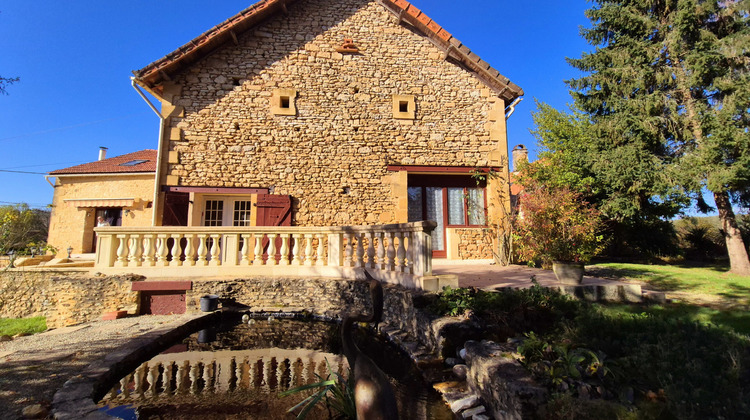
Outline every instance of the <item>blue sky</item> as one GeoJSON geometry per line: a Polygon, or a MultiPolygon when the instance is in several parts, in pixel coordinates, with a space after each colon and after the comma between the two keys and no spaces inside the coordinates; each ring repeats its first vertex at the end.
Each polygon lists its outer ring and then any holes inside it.
{"type": "MultiPolygon", "coordinates": [[[[130,86],[131,71],[142,68],[252,4],[253,0],[209,2],[193,0],[109,2],[81,0],[67,2],[43,0],[4,2],[0,7],[0,77],[21,77],[20,82],[8,87],[9,96],[0,96],[0,204],[25,202],[37,208],[51,204],[53,190],[41,174],[6,172],[15,171],[43,173],[97,159],[99,145],[109,147],[109,157],[158,146],[158,118],[130,86]]],[[[564,80],[581,75],[565,62],[565,57],[576,57],[591,49],[579,35],[579,26],[588,24],[584,14],[586,0],[520,2],[508,0],[413,0],[414,4],[525,91],[525,98],[509,121],[509,145],[524,144],[533,151],[535,140],[529,133],[535,98],[563,109],[571,100],[564,80]]]]}

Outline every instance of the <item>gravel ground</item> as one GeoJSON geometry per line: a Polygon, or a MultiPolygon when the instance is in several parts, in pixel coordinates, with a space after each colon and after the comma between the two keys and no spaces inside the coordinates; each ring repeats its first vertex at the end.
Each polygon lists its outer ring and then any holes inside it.
{"type": "Polygon", "coordinates": [[[195,317],[189,315],[171,316],[145,316],[131,317],[110,321],[97,321],[55,330],[0,343],[0,420],[22,419],[22,408],[29,406],[39,404],[48,408],[56,391],[71,377],[93,362],[132,339],[156,328],[176,327],[195,317]]]}

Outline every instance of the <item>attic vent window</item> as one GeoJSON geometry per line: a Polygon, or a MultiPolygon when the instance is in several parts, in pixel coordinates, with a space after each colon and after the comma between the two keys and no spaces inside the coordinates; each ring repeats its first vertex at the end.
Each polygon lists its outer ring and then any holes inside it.
{"type": "Polygon", "coordinates": [[[133,160],[123,163],[122,163],[117,166],[135,166],[149,161],[147,160],[141,159],[139,160],[133,160]]]}
{"type": "Polygon", "coordinates": [[[272,94],[271,101],[271,112],[273,115],[296,116],[297,112],[296,105],[296,101],[297,91],[293,89],[275,89],[272,94]]]}
{"type": "Polygon", "coordinates": [[[396,119],[415,119],[416,113],[416,104],[414,95],[393,95],[393,117],[396,119]]]}

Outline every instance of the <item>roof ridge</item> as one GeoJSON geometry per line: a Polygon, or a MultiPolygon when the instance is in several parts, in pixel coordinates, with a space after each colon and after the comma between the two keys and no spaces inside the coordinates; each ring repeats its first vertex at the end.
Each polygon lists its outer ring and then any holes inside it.
{"type": "MultiPolygon", "coordinates": [[[[133,72],[138,83],[161,94],[157,85],[171,78],[169,73],[176,74],[184,68],[200,59],[202,53],[207,54],[236,37],[235,29],[243,32],[260,23],[278,12],[286,12],[287,6],[299,0],[261,0],[210,29],[172,52],[141,69],[133,72]]],[[[445,52],[445,59],[451,58],[460,62],[473,71],[503,99],[507,102],[524,95],[523,90],[491,66],[423,12],[406,0],[376,0],[384,7],[399,18],[399,23],[405,22],[421,31],[445,52]]]]}

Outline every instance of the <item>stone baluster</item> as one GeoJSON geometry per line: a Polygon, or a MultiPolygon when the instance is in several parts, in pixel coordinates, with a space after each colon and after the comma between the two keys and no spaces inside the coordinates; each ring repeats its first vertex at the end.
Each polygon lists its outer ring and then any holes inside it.
{"type": "Polygon", "coordinates": [[[406,252],[405,241],[406,233],[400,231],[396,233],[398,241],[398,247],[396,251],[396,268],[398,272],[405,273],[407,270],[405,258],[406,256],[406,252]]]}
{"type": "Polygon", "coordinates": [[[290,263],[289,256],[289,235],[285,234],[281,235],[281,239],[280,258],[279,264],[287,267],[290,263]]]}
{"type": "Polygon", "coordinates": [[[263,234],[256,233],[252,236],[254,236],[255,241],[253,261],[253,266],[259,266],[263,264],[262,255],[263,251],[262,248],[263,234]]]}
{"type": "Polygon", "coordinates": [[[249,234],[241,234],[242,241],[241,254],[241,265],[245,266],[249,266],[251,261],[249,257],[250,247],[250,238],[253,236],[249,234]]]}
{"type": "Polygon", "coordinates": [[[262,359],[263,365],[261,385],[264,390],[269,391],[272,389],[270,388],[271,378],[272,358],[263,357],[262,359]]]}
{"type": "Polygon", "coordinates": [[[280,390],[284,389],[283,378],[285,370],[286,364],[288,361],[286,358],[281,360],[277,358],[276,372],[276,379],[277,389],[280,390]]]}
{"type": "Polygon", "coordinates": [[[290,388],[295,387],[300,385],[300,378],[299,373],[302,363],[300,358],[298,358],[293,361],[290,360],[290,375],[289,386],[290,388]]]}
{"type": "Polygon", "coordinates": [[[129,235],[125,234],[116,235],[119,241],[119,245],[117,251],[117,259],[115,263],[115,267],[128,267],[128,261],[127,259],[128,255],[128,245],[129,235]]]}
{"type": "Polygon", "coordinates": [[[346,241],[344,256],[344,267],[354,267],[355,264],[353,260],[353,233],[346,233],[344,234],[346,241]]]}
{"type": "Polygon", "coordinates": [[[375,242],[374,238],[375,238],[374,234],[370,229],[366,234],[368,244],[367,249],[367,262],[366,266],[370,268],[375,268],[375,259],[376,255],[375,242]]]}
{"type": "Polygon", "coordinates": [[[200,390],[199,389],[199,380],[201,377],[201,369],[203,368],[203,364],[200,362],[194,362],[191,366],[190,375],[189,373],[190,381],[190,394],[198,394],[200,390]]]}
{"type": "Polygon", "coordinates": [[[412,231],[404,232],[404,238],[405,246],[407,246],[403,263],[404,265],[404,273],[410,274],[414,274],[413,267],[414,256],[413,255],[413,241],[414,235],[412,231]]]}
{"type": "Polygon", "coordinates": [[[300,253],[300,243],[302,235],[296,233],[292,235],[294,242],[292,252],[292,265],[300,266],[302,263],[300,253]]]}
{"type": "Polygon", "coordinates": [[[205,266],[208,264],[207,257],[207,246],[206,241],[208,235],[204,234],[197,234],[197,257],[196,266],[205,266]]]}
{"type": "Polygon", "coordinates": [[[322,266],[326,264],[325,254],[325,243],[324,243],[326,235],[322,234],[317,234],[316,237],[318,242],[317,249],[315,265],[318,266],[322,266]]]}
{"type": "Polygon", "coordinates": [[[248,362],[247,358],[243,358],[242,362],[236,363],[235,367],[236,385],[239,388],[249,389],[249,385],[247,382],[248,377],[247,370],[248,366],[248,362]]]}
{"type": "Polygon", "coordinates": [[[142,265],[150,267],[155,265],[156,259],[155,261],[154,235],[150,234],[147,234],[142,237],[144,238],[143,245],[143,261],[142,265]]]}
{"type": "Polygon", "coordinates": [[[157,260],[156,265],[160,267],[164,267],[168,266],[167,255],[168,251],[167,244],[167,239],[168,235],[164,234],[157,234],[157,248],[156,252],[157,260]]]}
{"type": "Polygon", "coordinates": [[[248,380],[249,388],[254,388],[255,386],[256,381],[258,377],[258,365],[256,360],[251,360],[249,361],[248,372],[248,380]]]}
{"type": "Polygon", "coordinates": [[[220,255],[220,248],[221,234],[211,234],[210,236],[211,240],[210,255],[211,258],[209,262],[209,266],[221,266],[220,255]]]}
{"type": "Polygon", "coordinates": [[[186,243],[184,251],[184,259],[183,266],[193,266],[196,264],[195,245],[195,234],[185,234],[186,243]]]}
{"type": "Polygon", "coordinates": [[[277,265],[276,254],[276,238],[278,235],[277,233],[273,233],[267,235],[269,242],[267,259],[266,264],[269,265],[277,265]]]}
{"type": "Polygon", "coordinates": [[[106,395],[104,399],[104,400],[108,401],[112,401],[116,400],[119,394],[121,384],[119,383],[121,382],[116,382],[106,395]]]}
{"type": "Polygon", "coordinates": [[[142,249],[141,242],[139,234],[131,234],[129,242],[130,246],[128,260],[129,261],[128,265],[132,267],[133,266],[141,266],[142,264],[141,257],[142,253],[142,249]]]}
{"type": "Polygon", "coordinates": [[[356,258],[355,267],[364,267],[364,258],[365,252],[363,240],[365,234],[361,233],[357,233],[356,236],[357,245],[356,248],[356,258]]]}
{"type": "Polygon", "coordinates": [[[145,373],[148,367],[148,363],[142,363],[135,371],[134,376],[133,381],[134,379],[134,388],[133,392],[136,398],[143,398],[144,396],[143,382],[145,373]]]}
{"type": "Polygon", "coordinates": [[[182,264],[181,256],[182,252],[180,241],[181,241],[182,235],[180,234],[172,234],[171,237],[173,239],[173,243],[171,251],[172,259],[169,265],[172,266],[181,266],[182,264]]]}
{"type": "Polygon", "coordinates": [[[147,373],[148,390],[146,392],[147,397],[153,398],[158,396],[157,381],[159,377],[159,372],[160,364],[154,364],[149,366],[147,373]]]}
{"type": "Polygon", "coordinates": [[[377,237],[378,241],[377,248],[377,268],[382,270],[386,269],[385,256],[386,255],[385,248],[385,236],[384,232],[377,232],[377,237]]]}
{"type": "Polygon", "coordinates": [[[214,392],[216,384],[215,378],[216,370],[215,359],[214,361],[204,362],[203,376],[204,388],[203,393],[214,392]]]}
{"type": "Polygon", "coordinates": [[[122,399],[128,399],[130,395],[130,391],[131,391],[129,387],[130,383],[133,379],[133,374],[131,373],[123,377],[120,381],[120,388],[121,392],[120,397],[122,399]]]}
{"type": "Polygon", "coordinates": [[[174,367],[174,363],[170,361],[164,365],[164,371],[163,369],[162,379],[163,393],[167,395],[171,395],[175,389],[172,380],[174,367]]]}
{"type": "Polygon", "coordinates": [[[175,389],[175,393],[185,393],[189,388],[189,369],[190,371],[189,361],[185,360],[182,364],[177,364],[177,369],[175,389]]]}
{"type": "Polygon", "coordinates": [[[304,234],[305,241],[304,260],[304,266],[312,266],[314,262],[313,259],[313,249],[312,242],[313,234],[304,234]]]}
{"type": "Polygon", "coordinates": [[[391,231],[387,232],[388,237],[387,260],[387,265],[386,269],[389,271],[395,271],[396,263],[395,264],[396,251],[394,243],[395,232],[391,231]]]}

